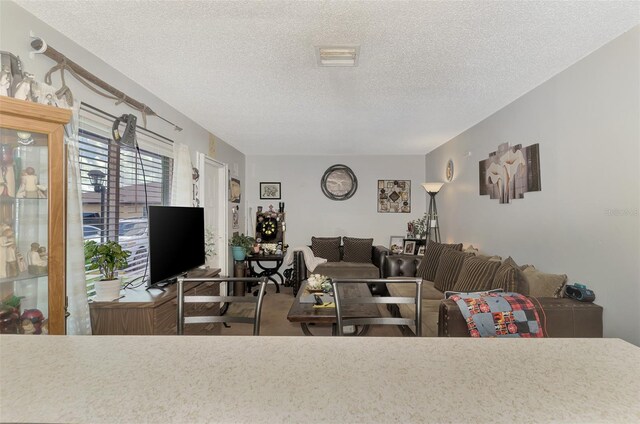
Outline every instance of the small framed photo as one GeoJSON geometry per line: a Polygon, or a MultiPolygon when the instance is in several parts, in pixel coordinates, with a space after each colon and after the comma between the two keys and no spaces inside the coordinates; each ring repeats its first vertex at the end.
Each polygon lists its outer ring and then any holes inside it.
{"type": "Polygon", "coordinates": [[[415,254],[416,243],[412,240],[406,240],[405,239],[403,248],[404,254],[413,255],[415,254]]]}
{"type": "Polygon", "coordinates": [[[426,246],[424,245],[420,245],[418,249],[417,255],[422,256],[424,256],[426,248],[426,246]]]}
{"type": "Polygon", "coordinates": [[[281,182],[260,182],[260,200],[271,199],[277,199],[275,200],[281,199],[281,182]]]}
{"type": "Polygon", "coordinates": [[[402,236],[391,236],[390,239],[389,248],[391,252],[395,254],[399,254],[403,253],[403,241],[404,237],[402,236]]]}

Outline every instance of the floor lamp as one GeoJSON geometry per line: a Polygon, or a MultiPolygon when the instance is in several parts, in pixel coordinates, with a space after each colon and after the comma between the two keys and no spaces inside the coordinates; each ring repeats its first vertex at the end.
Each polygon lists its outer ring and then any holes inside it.
{"type": "Polygon", "coordinates": [[[426,225],[426,239],[437,242],[441,242],[440,234],[436,202],[435,197],[442,187],[444,183],[440,182],[435,182],[431,183],[423,183],[422,185],[426,191],[430,195],[430,199],[426,225]]]}

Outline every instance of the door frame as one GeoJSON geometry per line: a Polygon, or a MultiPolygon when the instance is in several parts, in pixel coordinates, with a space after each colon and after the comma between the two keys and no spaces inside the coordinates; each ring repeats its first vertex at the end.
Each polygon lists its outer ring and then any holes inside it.
{"type": "Polygon", "coordinates": [[[212,158],[198,151],[197,156],[198,167],[200,174],[198,191],[201,204],[205,211],[206,216],[207,206],[206,200],[211,192],[207,192],[206,183],[206,166],[211,165],[216,168],[218,177],[215,191],[219,196],[219,201],[215,203],[217,210],[217,226],[218,230],[216,236],[216,253],[218,257],[218,265],[221,269],[220,275],[229,275],[229,260],[227,244],[228,236],[228,213],[227,209],[228,189],[228,165],[212,158]]]}

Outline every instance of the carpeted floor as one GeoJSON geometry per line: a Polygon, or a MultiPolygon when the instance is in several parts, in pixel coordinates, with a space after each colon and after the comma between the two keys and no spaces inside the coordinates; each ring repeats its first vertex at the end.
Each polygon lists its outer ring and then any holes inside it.
{"type": "MultiPolygon", "coordinates": [[[[273,285],[267,286],[267,294],[264,299],[262,314],[260,335],[269,336],[304,336],[299,323],[292,323],[287,320],[287,314],[295,299],[291,288],[281,287],[281,293],[276,293],[273,285]]],[[[372,326],[367,337],[401,337],[402,334],[398,327],[386,325],[387,326],[372,326]]],[[[222,327],[221,335],[252,335],[252,325],[244,324],[230,324],[229,328],[222,327]]],[[[310,327],[311,331],[316,335],[321,336],[331,336],[331,325],[315,325],[310,327]]],[[[231,306],[228,312],[230,314],[241,314],[249,308],[253,308],[253,304],[236,304],[231,306]]],[[[383,316],[389,316],[385,306],[379,304],[379,308],[383,316]]]]}

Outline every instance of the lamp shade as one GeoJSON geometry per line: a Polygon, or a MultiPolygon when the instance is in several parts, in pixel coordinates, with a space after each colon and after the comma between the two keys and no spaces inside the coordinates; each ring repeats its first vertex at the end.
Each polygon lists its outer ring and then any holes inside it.
{"type": "Polygon", "coordinates": [[[422,185],[427,192],[430,193],[438,193],[444,184],[445,183],[439,182],[431,182],[429,183],[422,183],[422,185]]]}

